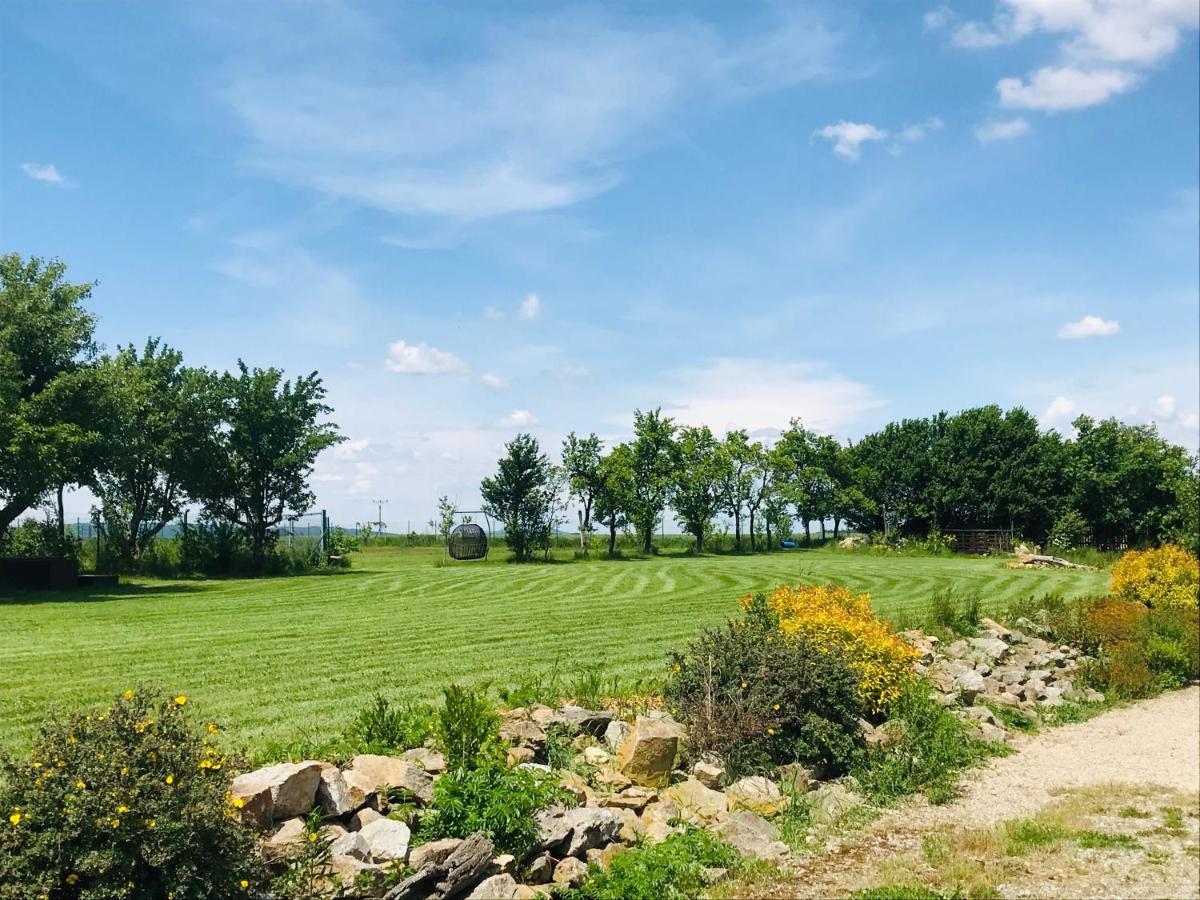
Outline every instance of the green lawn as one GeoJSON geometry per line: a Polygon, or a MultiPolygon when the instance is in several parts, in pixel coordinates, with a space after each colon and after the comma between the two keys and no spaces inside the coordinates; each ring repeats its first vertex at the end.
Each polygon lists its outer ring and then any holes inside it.
{"type": "Polygon", "coordinates": [[[819,550],[752,556],[672,557],[517,566],[499,562],[434,565],[441,552],[375,548],[354,558],[354,569],[344,575],[261,580],[163,581],[141,579],[117,589],[64,594],[26,593],[0,602],[0,747],[24,745],[47,707],[96,705],[128,687],[146,683],[189,695],[206,717],[213,717],[250,749],[269,741],[335,736],[375,690],[396,698],[430,699],[450,680],[507,683],[556,663],[568,670],[593,663],[630,680],[661,675],[665,653],[734,611],[740,595],[784,582],[836,580],[869,593],[883,614],[922,607],[935,589],[947,586],[979,591],[988,607],[1052,590],[1072,595],[1106,590],[1107,572],[1009,570],[997,559],[886,556],[819,550]]]}

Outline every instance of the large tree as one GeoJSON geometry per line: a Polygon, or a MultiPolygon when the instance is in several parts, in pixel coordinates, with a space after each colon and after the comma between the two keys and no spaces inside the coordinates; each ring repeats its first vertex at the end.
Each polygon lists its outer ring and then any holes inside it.
{"type": "Polygon", "coordinates": [[[761,446],[750,443],[746,431],[740,429],[727,432],[722,449],[726,464],[723,468],[721,499],[724,511],[733,518],[735,527],[735,548],[740,551],[742,547],[742,518],[747,509],[754,486],[754,469],[761,446]]]}
{"type": "Polygon", "coordinates": [[[204,457],[196,451],[215,438],[218,410],[213,376],[202,370],[183,367],[181,353],[150,339],[140,354],[131,344],[97,363],[97,377],[107,430],[97,469],[89,486],[99,501],[108,545],[124,565],[133,567],[166,524],[179,515],[190,490],[202,479],[198,467],[204,457]]]}
{"type": "Polygon", "coordinates": [[[572,431],[563,442],[562,453],[563,467],[571,496],[578,498],[581,505],[579,520],[580,547],[584,556],[588,556],[593,513],[597,498],[604,486],[604,476],[602,465],[603,442],[594,432],[581,439],[572,431]]]}
{"type": "Polygon", "coordinates": [[[503,522],[507,544],[517,560],[528,560],[535,550],[548,548],[555,495],[558,487],[552,466],[535,438],[526,433],[521,433],[505,446],[505,456],[499,460],[497,474],[482,481],[481,490],[485,512],[503,522]]]}
{"type": "Polygon", "coordinates": [[[317,372],[287,381],[279,369],[250,369],[239,359],[239,374],[224,373],[216,382],[221,425],[201,449],[203,476],[197,479],[196,492],[203,500],[207,513],[237,524],[245,533],[251,548],[256,572],[262,572],[266,552],[276,528],[288,513],[299,516],[311,508],[315,499],[307,484],[319,452],[343,440],[334,424],[320,420],[333,410],[323,402],[326,392],[317,372]]]}
{"type": "Polygon", "coordinates": [[[615,554],[618,531],[629,524],[628,511],[632,505],[634,494],[633,451],[629,444],[620,444],[601,459],[599,468],[600,488],[596,495],[593,514],[596,521],[608,529],[608,556],[615,554]]]}
{"type": "Polygon", "coordinates": [[[632,492],[627,511],[628,517],[639,535],[643,553],[651,554],[654,531],[662,515],[672,480],[675,464],[674,434],[675,426],[671,418],[663,416],[660,409],[645,412],[635,409],[634,440],[631,445],[632,455],[632,492]]]}
{"type": "Polygon", "coordinates": [[[713,517],[720,511],[725,500],[731,462],[722,445],[707,426],[681,428],[676,441],[676,463],[669,494],[669,501],[685,531],[695,538],[697,552],[702,551],[706,534],[711,530],[713,517]]]}
{"type": "Polygon", "coordinates": [[[81,307],[93,285],[67,283],[63,263],[32,258],[26,261],[16,253],[0,256],[0,540],[14,520],[52,491],[61,492],[63,485],[85,482],[91,454],[99,441],[101,429],[86,402],[88,396],[79,373],[95,355],[94,318],[81,307]]]}

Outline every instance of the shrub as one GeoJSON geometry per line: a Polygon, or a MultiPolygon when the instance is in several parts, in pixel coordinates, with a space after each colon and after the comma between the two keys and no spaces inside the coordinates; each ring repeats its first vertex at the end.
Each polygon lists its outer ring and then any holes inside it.
{"type": "Polygon", "coordinates": [[[1196,611],[1200,584],[1200,561],[1195,554],[1179,547],[1167,546],[1157,549],[1127,552],[1112,567],[1112,593],[1123,599],[1139,602],[1152,607],[1175,607],[1196,611]]]}
{"type": "Polygon", "coordinates": [[[1090,528],[1088,523],[1080,513],[1073,509],[1068,509],[1056,519],[1046,539],[1046,544],[1048,548],[1059,551],[1068,551],[1076,549],[1086,544],[1090,535],[1090,528]]]}
{"type": "Polygon", "coordinates": [[[434,783],[433,809],[421,816],[418,826],[419,837],[425,841],[449,837],[465,838],[478,831],[484,831],[500,851],[521,857],[531,849],[537,836],[537,826],[533,816],[539,810],[556,802],[565,801],[567,795],[553,782],[534,771],[507,767],[502,761],[488,761],[477,767],[451,769],[434,783]]]}
{"type": "Polygon", "coordinates": [[[833,584],[823,586],[802,584],[794,588],[785,586],[778,588],[768,599],[768,606],[778,615],[780,630],[786,635],[806,639],[818,648],[840,648],[849,666],[858,675],[861,698],[872,712],[883,712],[913,679],[912,664],[918,655],[915,650],[892,632],[886,623],[875,617],[869,606],[869,594],[854,596],[844,587],[833,584]]]}
{"type": "Polygon", "coordinates": [[[5,555],[52,557],[80,560],[81,542],[73,532],[60,536],[57,523],[48,517],[41,521],[31,518],[27,518],[8,530],[7,534],[0,532],[0,547],[5,555]]]}
{"type": "Polygon", "coordinates": [[[633,848],[612,856],[607,871],[594,865],[589,868],[588,878],[577,888],[567,890],[558,895],[565,900],[656,900],[660,898],[684,898],[699,896],[706,884],[704,870],[708,868],[734,868],[738,862],[737,852],[704,830],[689,828],[683,832],[672,835],[660,843],[633,848]]]}
{"type": "Polygon", "coordinates": [[[431,706],[407,704],[394,708],[387,699],[377,693],[370,704],[358,713],[351,731],[353,738],[359,741],[371,752],[383,750],[404,749],[422,746],[426,740],[435,733],[435,713],[431,706]]]}
{"type": "Polygon", "coordinates": [[[859,679],[839,645],[821,645],[807,635],[784,635],[779,618],[761,594],[745,601],[743,618],[727,622],[724,628],[704,631],[682,654],[673,654],[664,696],[689,726],[689,748],[695,755],[714,751],[723,757],[731,773],[738,774],[798,760],[844,771],[862,742],[858,719],[867,712],[859,691],[859,679]]]}
{"type": "Polygon", "coordinates": [[[235,762],[220,754],[210,741],[213,724],[204,729],[188,720],[185,697],[163,698],[151,693],[127,691],[102,713],[52,719],[44,725],[28,759],[5,758],[0,783],[0,809],[5,817],[0,832],[0,897],[16,900],[37,896],[99,900],[110,898],[228,898],[260,884],[252,833],[233,818],[226,794],[235,762]]]}
{"type": "Polygon", "coordinates": [[[930,602],[927,625],[932,628],[943,629],[954,635],[976,635],[981,616],[981,600],[978,593],[961,595],[950,589],[942,589],[935,592],[930,602]]]}
{"type": "Polygon", "coordinates": [[[889,803],[917,792],[923,792],[934,803],[944,802],[955,797],[958,773],[995,752],[991,746],[969,734],[967,726],[952,713],[934,702],[928,685],[920,681],[909,684],[893,704],[887,727],[890,739],[886,745],[869,747],[861,756],[853,772],[866,793],[878,803],[889,803]]]}
{"type": "Polygon", "coordinates": [[[1095,687],[1125,699],[1142,698],[1163,689],[1181,686],[1200,675],[1200,622],[1192,611],[1171,606],[1149,608],[1138,602],[1108,597],[1083,600],[1077,605],[1078,639],[1088,651],[1098,656],[1085,672],[1087,679],[1095,687]]]}
{"type": "Polygon", "coordinates": [[[438,715],[436,730],[438,741],[445,755],[447,767],[450,771],[477,768],[497,758],[503,759],[498,731],[499,717],[484,693],[452,684],[444,690],[444,704],[438,715]]]}

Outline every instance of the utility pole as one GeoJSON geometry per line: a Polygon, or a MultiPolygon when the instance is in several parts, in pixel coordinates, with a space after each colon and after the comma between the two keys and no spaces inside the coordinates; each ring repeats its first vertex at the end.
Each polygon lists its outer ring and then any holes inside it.
{"type": "Polygon", "coordinates": [[[376,499],[371,502],[377,505],[377,529],[378,533],[382,538],[383,531],[382,510],[382,506],[390,502],[386,499],[376,499]]]}

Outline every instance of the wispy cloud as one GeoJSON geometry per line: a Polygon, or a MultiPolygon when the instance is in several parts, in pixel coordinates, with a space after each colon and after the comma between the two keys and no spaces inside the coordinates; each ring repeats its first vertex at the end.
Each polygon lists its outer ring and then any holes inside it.
{"type": "Polygon", "coordinates": [[[507,428],[530,427],[537,424],[538,420],[536,416],[530,411],[521,409],[516,409],[497,423],[499,427],[507,428]]]}
{"type": "Polygon", "coordinates": [[[859,123],[843,120],[815,130],[814,135],[834,142],[833,152],[843,158],[852,161],[857,161],[860,157],[862,144],[869,142],[885,140],[888,132],[868,123],[859,123]]]}
{"type": "Polygon", "coordinates": [[[20,164],[21,169],[30,179],[62,187],[72,186],[72,182],[63,175],[53,163],[39,163],[28,162],[20,164]]]}
{"type": "Polygon", "coordinates": [[[1006,107],[1055,111],[1071,110],[1096,105],[1132,88],[1139,81],[1136,75],[1124,70],[1108,68],[1087,70],[1067,66],[1063,67],[1044,67],[1031,74],[1027,79],[1005,78],[998,82],[996,88],[1001,104],[1006,107]]]}
{"type": "Polygon", "coordinates": [[[470,369],[463,360],[451,352],[441,350],[424,343],[410,344],[403,340],[399,340],[390,344],[386,365],[389,370],[403,374],[431,375],[448,374],[454,375],[467,373],[470,369]]]}
{"type": "Polygon", "coordinates": [[[498,390],[503,388],[507,385],[507,381],[498,375],[491,373],[482,373],[479,378],[481,383],[490,388],[498,390]]]}
{"type": "Polygon", "coordinates": [[[1057,334],[1060,339],[1082,339],[1115,335],[1121,330],[1118,320],[1106,320],[1093,315],[1085,315],[1079,321],[1067,323],[1060,327],[1057,334]]]}
{"type": "Polygon", "coordinates": [[[289,19],[286,9],[273,24],[271,45],[287,47],[291,30],[304,35],[305,54],[288,56],[288,65],[272,67],[260,57],[230,59],[219,95],[248,137],[245,166],[280,180],[394,213],[471,220],[510,213],[562,208],[610,189],[623,179],[622,162],[675,135],[679,119],[697,110],[831,74],[838,38],[806,12],[754,18],[734,38],[692,17],[640,28],[621,27],[596,12],[550,15],[536,25],[490,31],[477,51],[453,65],[437,65],[423,57],[421,45],[392,36],[403,31],[356,22],[339,31],[340,44],[324,46],[321,35],[323,17],[344,12],[338,4],[326,4],[289,19]]]}
{"type": "Polygon", "coordinates": [[[1018,117],[1013,119],[1001,120],[991,119],[976,127],[974,131],[976,139],[981,143],[988,143],[1013,140],[1027,133],[1030,127],[1028,122],[1023,118],[1018,117]]]}
{"type": "Polygon", "coordinates": [[[540,315],[542,306],[541,301],[538,295],[531,293],[524,298],[518,309],[518,317],[523,320],[532,320],[536,318],[540,315]]]}

